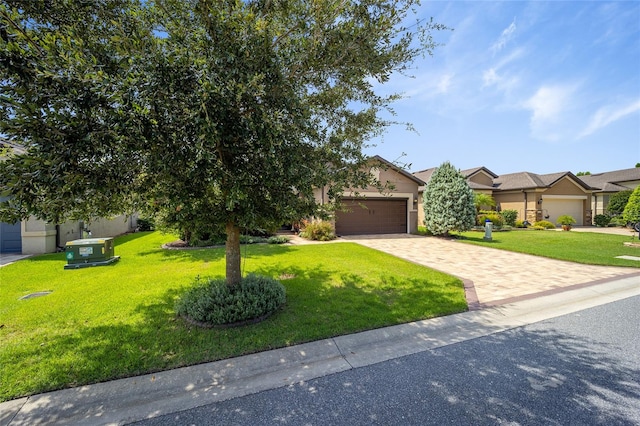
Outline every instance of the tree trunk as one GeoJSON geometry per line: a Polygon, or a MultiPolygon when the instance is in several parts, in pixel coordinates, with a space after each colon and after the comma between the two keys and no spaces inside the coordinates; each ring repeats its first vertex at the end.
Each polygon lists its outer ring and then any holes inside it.
{"type": "Polygon", "coordinates": [[[239,284],[241,280],[241,263],[240,240],[240,228],[231,221],[226,224],[226,243],[225,247],[226,255],[226,281],[227,285],[231,286],[239,284]]]}

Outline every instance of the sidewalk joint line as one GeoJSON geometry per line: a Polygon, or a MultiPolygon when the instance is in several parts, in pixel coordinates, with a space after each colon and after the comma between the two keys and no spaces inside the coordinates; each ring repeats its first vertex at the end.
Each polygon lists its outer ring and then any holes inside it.
{"type": "Polygon", "coordinates": [[[334,337],[332,337],[331,340],[338,350],[339,353],[342,358],[349,366],[352,371],[355,368],[349,361],[338,344],[334,337]]]}

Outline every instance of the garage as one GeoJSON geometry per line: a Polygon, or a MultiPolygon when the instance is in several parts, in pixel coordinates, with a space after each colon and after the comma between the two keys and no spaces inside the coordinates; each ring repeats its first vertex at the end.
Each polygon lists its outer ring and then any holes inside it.
{"type": "Polygon", "coordinates": [[[335,227],[337,235],[355,235],[378,234],[407,233],[407,199],[343,199],[345,211],[336,211],[335,227]]]}
{"type": "Polygon", "coordinates": [[[13,224],[6,223],[4,222],[0,222],[0,253],[22,253],[21,226],[20,222],[13,224]]]}
{"type": "Polygon", "coordinates": [[[575,198],[557,198],[550,196],[543,196],[543,201],[542,206],[544,218],[555,224],[556,224],[558,217],[562,215],[571,215],[576,221],[576,225],[583,225],[583,221],[584,211],[583,206],[585,197],[579,196],[575,196],[575,198]]]}

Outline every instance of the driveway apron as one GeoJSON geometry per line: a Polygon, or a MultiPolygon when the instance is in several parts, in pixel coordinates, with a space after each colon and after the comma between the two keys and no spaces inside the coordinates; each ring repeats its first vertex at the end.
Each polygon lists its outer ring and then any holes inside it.
{"type": "Polygon", "coordinates": [[[464,281],[470,309],[510,302],[536,295],[564,290],[578,286],[604,282],[613,278],[632,275],[640,275],[640,271],[631,268],[585,265],[524,254],[466,244],[453,240],[404,234],[390,235],[354,236],[342,237],[342,241],[351,241],[457,277],[464,281]]]}

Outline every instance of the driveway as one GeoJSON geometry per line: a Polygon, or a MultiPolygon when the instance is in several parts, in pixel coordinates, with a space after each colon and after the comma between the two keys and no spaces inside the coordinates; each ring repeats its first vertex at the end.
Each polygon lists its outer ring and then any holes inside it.
{"type": "Polygon", "coordinates": [[[470,309],[476,309],[480,307],[508,303],[542,293],[550,293],[613,279],[619,277],[631,275],[640,275],[640,271],[628,268],[586,265],[471,245],[453,240],[404,234],[357,236],[342,237],[341,241],[351,241],[458,277],[464,281],[470,309]]]}

